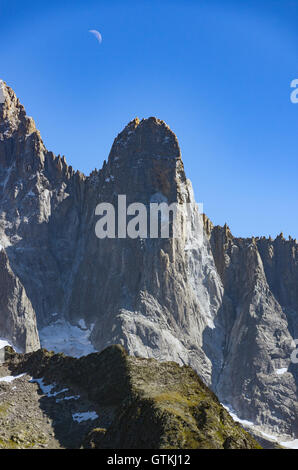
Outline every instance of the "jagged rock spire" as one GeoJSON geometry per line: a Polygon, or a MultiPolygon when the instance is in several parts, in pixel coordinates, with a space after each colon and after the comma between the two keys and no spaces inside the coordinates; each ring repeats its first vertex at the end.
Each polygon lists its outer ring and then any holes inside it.
{"type": "Polygon", "coordinates": [[[24,107],[16,96],[13,90],[2,80],[0,80],[0,140],[7,139],[17,132],[18,137],[27,136],[37,131],[34,120],[30,117],[26,115],[26,112],[24,107]]]}
{"type": "Polygon", "coordinates": [[[118,135],[114,141],[108,161],[118,159],[120,155],[122,159],[127,158],[131,161],[140,159],[140,157],[145,158],[152,158],[161,159],[165,158],[174,159],[181,159],[181,153],[177,137],[165,122],[154,117],[140,120],[137,118],[129,122],[127,126],[118,135]]]}

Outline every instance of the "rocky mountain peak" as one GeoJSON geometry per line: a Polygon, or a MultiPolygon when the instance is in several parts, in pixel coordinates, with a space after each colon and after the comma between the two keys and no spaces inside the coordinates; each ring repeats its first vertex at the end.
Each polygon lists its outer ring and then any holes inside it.
{"type": "Polygon", "coordinates": [[[0,99],[0,242],[5,248],[0,257],[0,333],[23,350],[36,349],[39,344],[38,335],[50,347],[57,341],[72,347],[72,331],[82,330],[94,348],[99,351],[112,344],[120,343],[132,354],[191,365],[224,402],[228,403],[245,419],[264,427],[267,432],[278,431],[288,435],[297,435],[296,389],[297,377],[290,362],[292,338],[297,338],[298,283],[298,247],[295,240],[286,241],[280,236],[275,240],[235,238],[228,227],[214,226],[208,218],[198,213],[189,181],[185,175],[177,137],[164,122],[154,117],[132,120],[115,139],[107,162],[87,178],[67,165],[65,159],[46,150],[38,133],[11,89],[2,83],[0,99]],[[182,217],[180,238],[121,237],[98,239],[94,229],[97,222],[95,209],[100,202],[108,202],[116,206],[118,195],[127,195],[127,204],[141,202],[148,207],[150,202],[189,202],[191,207],[187,223],[182,217]],[[39,333],[35,328],[36,317],[39,333]]]}
{"type": "Polygon", "coordinates": [[[15,134],[19,137],[23,137],[28,136],[33,133],[37,132],[34,120],[26,115],[25,107],[20,102],[13,90],[2,80],[0,80],[0,141],[11,137],[15,134]]]}
{"type": "Polygon", "coordinates": [[[132,161],[142,158],[167,159],[181,159],[181,154],[177,138],[165,122],[154,117],[140,120],[136,118],[127,125],[122,132],[120,132],[114,142],[110,153],[109,160],[118,160],[120,153],[122,158],[127,156],[132,161]]]}
{"type": "Polygon", "coordinates": [[[164,199],[172,202],[179,200],[180,184],[186,182],[179,144],[176,136],[165,122],[154,117],[140,120],[136,118],[127,125],[118,135],[114,141],[109,156],[107,165],[104,163],[101,174],[103,189],[113,193],[126,194],[134,201],[149,203],[151,196],[157,193],[161,193],[164,199]]]}

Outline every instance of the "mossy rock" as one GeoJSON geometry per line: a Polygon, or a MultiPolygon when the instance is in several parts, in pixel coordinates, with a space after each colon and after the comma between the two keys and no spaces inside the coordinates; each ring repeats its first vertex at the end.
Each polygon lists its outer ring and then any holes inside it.
{"type": "Polygon", "coordinates": [[[222,406],[216,396],[189,366],[180,366],[174,362],[162,362],[152,359],[130,357],[122,346],[116,345],[107,348],[101,353],[94,353],[79,359],[68,357],[43,350],[24,355],[12,355],[10,365],[15,373],[28,372],[35,377],[43,377],[46,382],[51,383],[55,382],[74,387],[96,405],[113,407],[114,419],[107,429],[95,428],[83,440],[83,446],[88,448],[131,449],[147,448],[152,449],[230,449],[234,448],[255,449],[261,447],[254,438],[235,422],[222,406]]]}

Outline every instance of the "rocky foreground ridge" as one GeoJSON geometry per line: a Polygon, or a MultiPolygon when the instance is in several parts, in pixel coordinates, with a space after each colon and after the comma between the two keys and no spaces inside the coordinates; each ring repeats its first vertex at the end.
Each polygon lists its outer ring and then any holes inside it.
{"type": "Polygon", "coordinates": [[[101,169],[86,176],[68,166],[65,159],[47,150],[35,125],[11,89],[2,82],[0,107],[0,337],[5,338],[21,351],[35,351],[46,341],[49,350],[58,333],[63,336],[55,349],[60,351],[71,342],[67,332],[71,326],[89,334],[93,349],[100,351],[112,344],[122,344],[131,355],[190,365],[223,402],[235,410],[240,418],[248,420],[265,431],[290,439],[298,436],[297,387],[297,366],[290,359],[298,332],[298,246],[296,240],[284,240],[282,235],[275,240],[234,238],[228,227],[214,227],[207,217],[199,215],[190,183],[185,174],[177,137],[162,120],[154,118],[131,121],[115,139],[108,159],[101,169]],[[126,194],[127,203],[142,202],[147,206],[152,202],[187,203],[191,206],[190,216],[181,219],[181,237],[177,239],[98,239],[95,234],[95,208],[99,202],[110,202],[116,206],[118,194],[126,194]],[[48,331],[56,331],[49,339],[48,331]]]}
{"type": "Polygon", "coordinates": [[[194,371],[188,366],[181,367],[173,362],[161,363],[153,359],[135,358],[128,355],[122,346],[112,346],[99,353],[95,353],[78,359],[48,352],[44,349],[24,355],[17,354],[9,347],[6,351],[6,362],[0,369],[0,448],[56,448],[73,448],[77,447],[107,449],[171,449],[175,448],[182,449],[208,448],[213,449],[252,449],[261,447],[239,424],[235,423],[228,413],[220,404],[216,396],[206,386],[194,371]],[[30,385],[32,397],[29,403],[23,402],[23,410],[17,400],[15,404],[11,404],[13,386],[19,395],[24,400],[26,390],[30,385]],[[11,382],[1,382],[1,375],[8,372],[17,378],[11,382]],[[79,410],[89,414],[89,419],[76,423],[76,416],[80,415],[79,410]],[[42,415],[32,407],[35,397],[39,403],[38,410],[42,409],[42,415]]]}

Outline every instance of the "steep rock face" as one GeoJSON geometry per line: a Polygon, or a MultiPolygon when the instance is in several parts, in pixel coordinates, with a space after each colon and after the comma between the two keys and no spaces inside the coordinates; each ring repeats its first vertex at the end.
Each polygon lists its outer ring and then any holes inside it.
{"type": "Polygon", "coordinates": [[[221,283],[215,268],[209,244],[195,206],[190,182],[186,180],[177,139],[165,123],[154,118],[141,121],[133,120],[115,140],[107,163],[99,173],[87,179],[84,220],[82,224],[85,229],[80,241],[85,245],[75,278],[67,313],[74,322],[82,317],[89,323],[95,323],[92,335],[93,344],[100,350],[110,344],[122,343],[131,354],[153,357],[163,360],[175,360],[180,363],[188,363],[200,371],[207,383],[211,383],[212,365],[206,354],[205,349],[212,355],[220,356],[220,346],[212,337],[212,331],[221,302],[221,283]],[[118,194],[127,196],[127,203],[140,202],[149,207],[150,201],[187,203],[191,204],[190,218],[186,222],[186,214],[181,214],[182,237],[178,239],[127,238],[99,239],[95,236],[95,222],[94,211],[97,203],[109,201],[117,208],[117,198],[118,194]],[[203,342],[203,332],[208,326],[210,333],[203,342]],[[218,353],[212,352],[215,347],[218,353]]]}
{"type": "Polygon", "coordinates": [[[0,240],[19,290],[12,309],[7,310],[8,296],[4,302],[0,335],[12,338],[20,322],[29,339],[26,345],[22,339],[22,348],[28,350],[39,347],[32,321],[35,313],[39,330],[53,324],[57,320],[70,322],[84,331],[92,330],[91,341],[99,351],[114,343],[120,343],[132,354],[191,365],[224,402],[230,404],[243,417],[263,425],[268,429],[290,434],[297,433],[296,390],[297,372],[294,365],[289,364],[293,338],[297,337],[297,242],[234,239],[227,227],[214,227],[207,217],[198,214],[190,182],[186,179],[177,138],[164,122],[154,118],[132,121],[115,139],[108,160],[100,171],[94,171],[88,178],[66,165],[64,157],[56,157],[46,149],[32,119],[27,117],[24,109],[11,89],[2,83],[0,101],[0,240]],[[130,238],[98,239],[95,234],[96,217],[95,208],[101,202],[112,203],[117,210],[117,195],[126,195],[127,203],[142,202],[148,209],[150,202],[179,202],[180,238],[130,238]],[[27,309],[19,307],[18,296],[22,298],[27,309]],[[183,203],[189,203],[189,212],[184,209],[183,203]]]}
{"type": "Polygon", "coordinates": [[[38,325],[48,324],[53,313],[62,311],[76,249],[79,220],[83,176],[66,165],[65,159],[58,158],[46,150],[32,118],[28,118],[23,107],[10,88],[3,84],[5,101],[0,106],[0,205],[1,209],[0,232],[1,243],[5,248],[15,275],[19,278],[24,286],[36,313],[38,325]]]}
{"type": "Polygon", "coordinates": [[[281,306],[287,318],[290,333],[294,338],[298,338],[298,322],[297,320],[298,314],[298,247],[297,240],[290,238],[287,242],[281,233],[275,240],[263,238],[256,239],[258,250],[261,256],[268,284],[270,289],[281,306]]]}
{"type": "Polygon", "coordinates": [[[223,302],[226,331],[223,366],[218,382],[213,385],[220,398],[231,405],[246,419],[265,425],[279,433],[289,433],[298,431],[297,384],[297,376],[295,380],[295,368],[290,359],[294,347],[293,342],[298,310],[296,301],[297,285],[295,287],[295,276],[297,269],[297,245],[294,241],[284,242],[281,248],[279,237],[274,242],[264,239],[238,239],[233,237],[228,226],[211,228],[211,244],[217,269],[221,276],[224,288],[223,302]],[[286,293],[287,289],[289,296],[278,296],[278,292],[286,293]],[[274,247],[277,260],[272,262],[274,247]],[[279,262],[283,264],[284,270],[279,266],[279,262]],[[277,302],[284,300],[285,304],[277,302]]]}
{"type": "Polygon", "coordinates": [[[8,340],[12,344],[21,351],[34,351],[40,347],[39,338],[36,323],[36,317],[30,301],[27,296],[24,288],[11,269],[9,262],[4,249],[0,249],[0,284],[1,288],[0,307],[0,328],[1,336],[8,340]]]}

